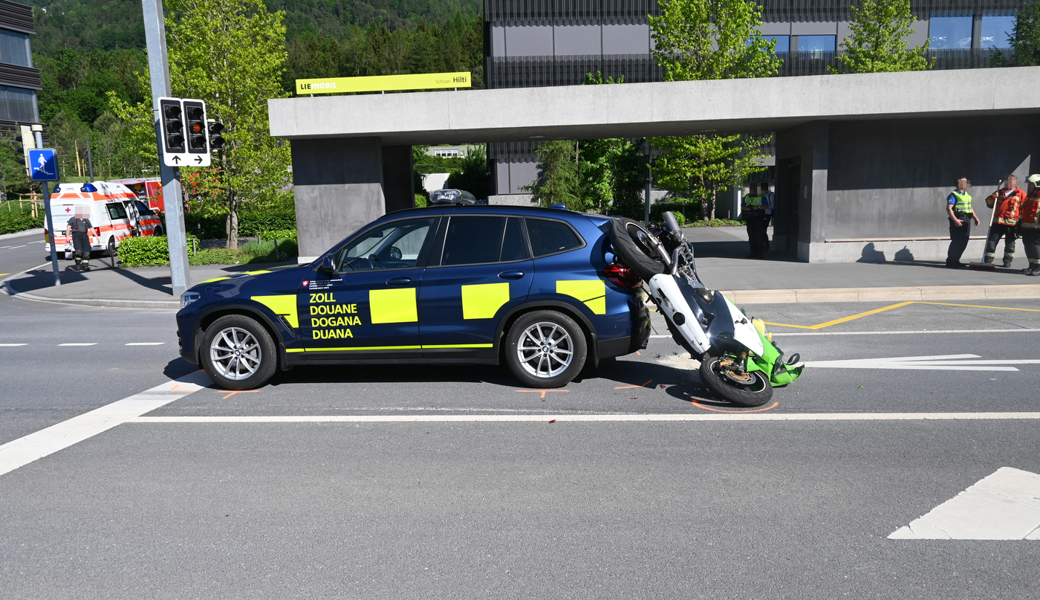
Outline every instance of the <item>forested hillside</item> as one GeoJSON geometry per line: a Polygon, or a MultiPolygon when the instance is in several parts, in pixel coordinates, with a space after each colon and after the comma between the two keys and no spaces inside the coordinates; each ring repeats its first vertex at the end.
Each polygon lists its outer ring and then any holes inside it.
{"type": "MultiPolygon", "coordinates": [[[[99,178],[132,177],[149,167],[138,160],[127,139],[129,125],[112,114],[113,101],[132,105],[150,99],[141,0],[23,0],[34,7],[37,35],[31,39],[34,65],[41,70],[43,89],[38,97],[41,120],[46,124],[50,142],[59,149],[64,174],[76,175],[76,152],[85,166],[87,141],[91,141],[95,173],[99,178]]],[[[480,15],[481,0],[263,0],[270,11],[284,11],[286,60],[280,84],[287,93],[294,93],[294,79],[458,71],[473,71],[474,87],[483,87],[483,40],[480,15]]],[[[10,140],[0,140],[0,144],[10,145],[10,140]]]]}
{"type": "MultiPolygon", "coordinates": [[[[386,25],[391,30],[413,27],[424,21],[441,25],[459,14],[470,16],[478,14],[482,5],[481,0],[264,0],[270,11],[284,11],[288,41],[307,33],[338,38],[345,36],[352,27],[366,27],[372,24],[386,25]]],[[[145,45],[141,1],[135,0],[20,0],[36,9],[35,25],[38,34],[33,40],[33,51],[46,55],[59,48],[92,49],[143,49],[145,45]]]]}

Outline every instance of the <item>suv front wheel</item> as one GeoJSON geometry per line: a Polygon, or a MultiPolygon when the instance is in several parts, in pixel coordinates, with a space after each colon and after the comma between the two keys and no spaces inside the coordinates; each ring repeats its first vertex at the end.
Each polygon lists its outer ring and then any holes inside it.
{"type": "Polygon", "coordinates": [[[263,385],[275,374],[277,357],[275,345],[268,331],[254,319],[241,315],[227,315],[216,320],[205,330],[201,354],[202,363],[208,376],[223,389],[238,390],[253,389],[263,385]]]}
{"type": "Polygon", "coordinates": [[[547,310],[539,310],[522,315],[513,324],[506,338],[505,359],[511,371],[525,386],[535,388],[554,388],[566,385],[582,370],[587,356],[587,346],[583,331],[572,318],[559,312],[547,310]]]}

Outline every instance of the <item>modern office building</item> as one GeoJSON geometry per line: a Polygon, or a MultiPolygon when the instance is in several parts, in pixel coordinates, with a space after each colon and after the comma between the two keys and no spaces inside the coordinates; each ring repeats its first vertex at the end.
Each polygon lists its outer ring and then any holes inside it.
{"type": "MultiPolygon", "coordinates": [[[[580,85],[587,73],[601,72],[604,77],[622,78],[629,83],[662,81],[662,74],[651,54],[653,43],[647,15],[660,15],[657,0],[485,0],[485,79],[489,88],[505,88],[580,85]]],[[[935,58],[935,69],[952,69],[990,67],[994,52],[1006,52],[1016,13],[1025,3],[1021,0],[911,0],[915,34],[907,42],[914,47],[930,40],[929,56],[935,58]]],[[[825,75],[849,32],[850,0],[757,0],[762,8],[762,35],[776,39],[778,56],[783,60],[780,76],[825,75]]],[[[492,165],[493,189],[497,195],[519,194],[538,176],[534,152],[537,141],[489,144],[488,153],[492,165]]],[[[774,179],[772,170],[763,177],[774,179]]]]}
{"type": "Polygon", "coordinates": [[[29,6],[5,0],[0,0],[0,131],[16,131],[18,125],[40,124],[36,92],[42,89],[40,71],[33,67],[29,36],[35,34],[32,10],[29,6]]]}

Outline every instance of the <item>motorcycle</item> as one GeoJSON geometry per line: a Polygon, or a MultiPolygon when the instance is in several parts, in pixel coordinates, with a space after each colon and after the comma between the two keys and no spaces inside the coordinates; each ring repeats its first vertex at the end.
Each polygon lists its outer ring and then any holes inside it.
{"type": "Polygon", "coordinates": [[[738,406],[755,407],[763,405],[772,398],[773,388],[789,385],[801,375],[804,365],[797,365],[801,357],[796,353],[784,361],[784,353],[773,341],[762,320],[751,317],[720,293],[709,289],[701,282],[696,270],[693,245],[685,238],[672,212],[665,212],[663,228],[655,234],[635,220],[615,218],[609,235],[617,258],[640,276],[649,291],[649,296],[663,315],[673,340],[701,362],[699,373],[702,381],[714,394],[738,406]]]}

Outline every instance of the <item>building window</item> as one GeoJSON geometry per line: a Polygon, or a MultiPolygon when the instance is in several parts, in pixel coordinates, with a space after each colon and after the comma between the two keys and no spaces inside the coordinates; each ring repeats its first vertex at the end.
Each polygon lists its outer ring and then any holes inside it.
{"type": "Polygon", "coordinates": [[[835,52],[836,46],[836,36],[830,35],[804,35],[798,37],[798,52],[809,52],[815,54],[822,54],[826,52],[835,52]]]}
{"type": "Polygon", "coordinates": [[[930,42],[930,49],[971,49],[973,17],[969,15],[938,16],[933,14],[930,20],[929,28],[930,42]]]}
{"type": "Polygon", "coordinates": [[[30,57],[28,35],[21,33],[0,29],[0,62],[27,67],[32,66],[30,57]]]}
{"type": "Polygon", "coordinates": [[[790,36],[784,35],[779,36],[764,36],[767,40],[771,39],[776,40],[775,51],[777,53],[785,53],[789,52],[790,48],[790,36]]]}
{"type": "Polygon", "coordinates": [[[459,150],[455,149],[450,149],[448,150],[434,150],[433,152],[434,156],[441,157],[458,157],[460,154],[459,150]]]}
{"type": "Polygon", "coordinates": [[[34,123],[39,121],[36,113],[35,94],[34,90],[0,86],[0,120],[5,120],[26,123],[34,123]]]}
{"type": "Polygon", "coordinates": [[[1009,38],[1013,33],[1016,20],[1015,15],[997,14],[990,15],[984,14],[982,18],[981,31],[980,47],[985,49],[990,48],[1010,48],[1009,38]]]}

